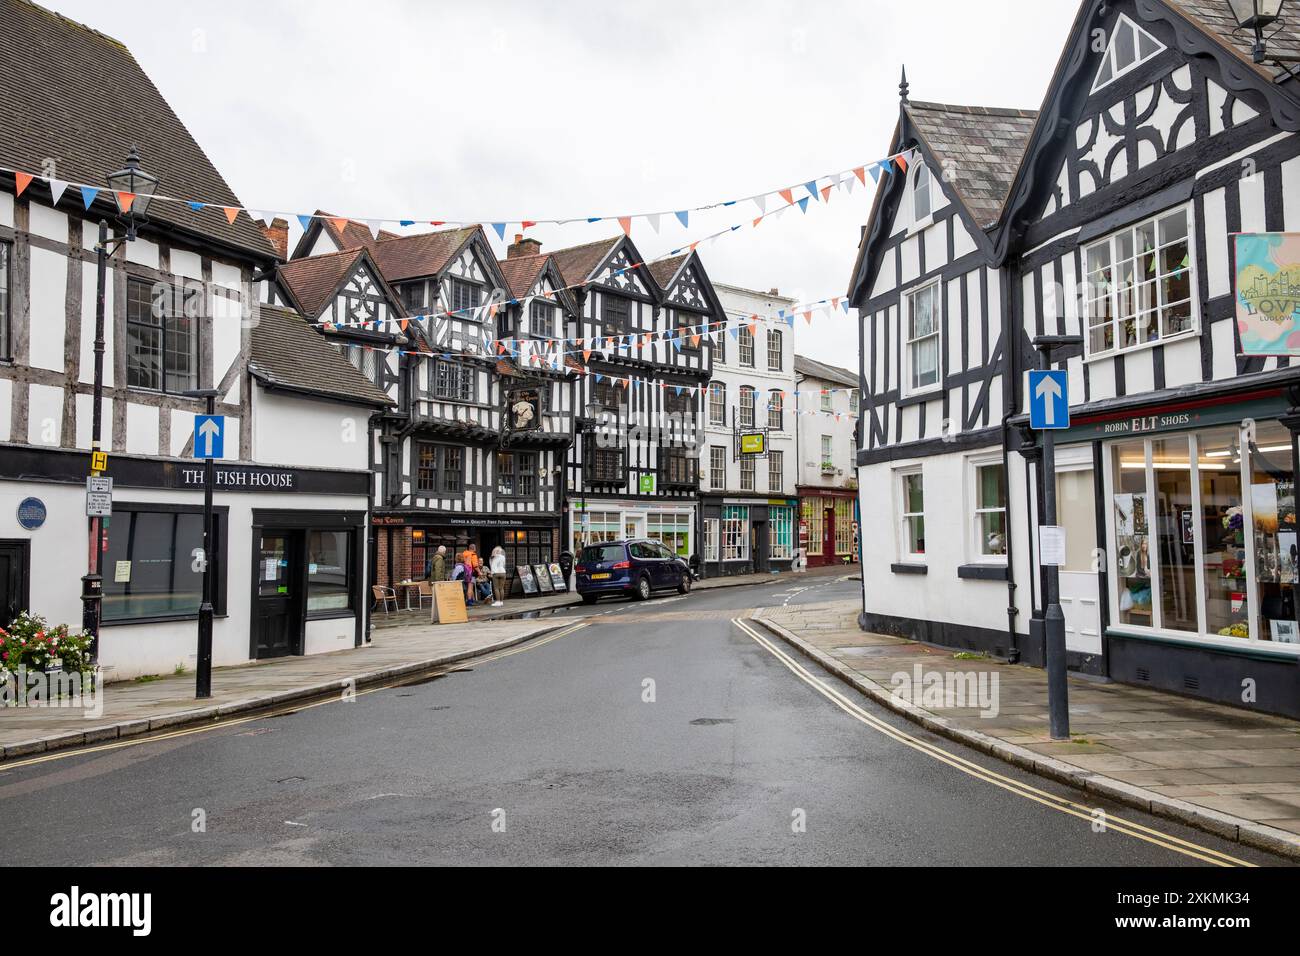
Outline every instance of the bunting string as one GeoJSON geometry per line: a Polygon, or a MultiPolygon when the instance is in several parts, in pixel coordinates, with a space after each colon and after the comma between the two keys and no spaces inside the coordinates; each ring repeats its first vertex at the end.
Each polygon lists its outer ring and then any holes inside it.
{"type": "MultiPolygon", "coordinates": [[[[755,194],[744,198],[711,202],[697,206],[651,212],[572,216],[560,219],[513,217],[452,220],[420,216],[391,217],[321,215],[226,204],[200,198],[154,194],[148,197],[150,201],[188,206],[191,211],[218,210],[232,226],[240,213],[267,222],[278,216],[296,219],[305,231],[316,220],[332,222],[340,229],[354,221],[366,225],[376,239],[384,227],[446,226],[457,227],[478,225],[490,227],[503,242],[508,226],[519,225],[522,232],[537,225],[565,225],[580,223],[618,222],[624,233],[631,235],[633,221],[644,221],[657,235],[662,221],[677,221],[684,229],[689,227],[691,215],[753,202],[758,212],[754,226],[768,215],[768,205],[778,198],[784,200],[786,208],[797,205],[806,213],[809,203],[828,202],[835,189],[853,190],[855,183],[866,186],[868,176],[877,184],[882,175],[907,170],[915,159],[915,150],[908,150],[839,171],[814,177],[796,185],[755,194]]],[[[47,184],[56,206],[68,189],[79,191],[85,209],[89,210],[99,196],[105,192],[115,199],[121,212],[128,212],[137,198],[135,194],[1,166],[0,171],[14,176],[19,197],[37,180],[47,184]]]]}

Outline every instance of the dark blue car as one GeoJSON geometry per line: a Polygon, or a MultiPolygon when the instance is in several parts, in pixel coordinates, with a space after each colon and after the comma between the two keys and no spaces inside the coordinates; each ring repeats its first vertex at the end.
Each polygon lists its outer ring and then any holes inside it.
{"type": "Polygon", "coordinates": [[[687,562],[658,541],[646,539],[632,539],[589,545],[581,550],[576,564],[577,590],[587,604],[595,603],[601,595],[616,594],[628,595],[639,600],[647,600],[655,590],[675,589],[683,595],[690,591],[692,576],[687,562]]]}

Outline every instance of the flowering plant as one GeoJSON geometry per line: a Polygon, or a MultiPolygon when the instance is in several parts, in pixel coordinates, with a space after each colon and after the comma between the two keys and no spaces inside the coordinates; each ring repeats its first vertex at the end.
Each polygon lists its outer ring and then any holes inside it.
{"type": "Polygon", "coordinates": [[[20,666],[30,671],[43,670],[55,662],[59,663],[65,672],[86,672],[92,669],[90,654],[91,636],[83,632],[72,633],[67,625],[49,625],[44,618],[24,612],[6,629],[0,627],[0,675],[17,671],[20,666]]]}

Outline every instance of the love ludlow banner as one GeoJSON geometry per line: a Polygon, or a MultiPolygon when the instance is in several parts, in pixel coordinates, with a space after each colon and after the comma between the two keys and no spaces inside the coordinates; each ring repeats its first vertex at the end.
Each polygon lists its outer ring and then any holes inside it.
{"type": "Polygon", "coordinates": [[[1274,355],[1300,355],[1300,233],[1251,233],[1235,235],[1236,289],[1236,319],[1240,336],[1240,354],[1257,356],[1274,355]]]}

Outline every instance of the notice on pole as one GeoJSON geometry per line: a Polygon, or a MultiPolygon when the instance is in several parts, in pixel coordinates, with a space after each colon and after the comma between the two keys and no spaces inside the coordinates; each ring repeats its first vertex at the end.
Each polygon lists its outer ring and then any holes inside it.
{"type": "Polygon", "coordinates": [[[1039,526],[1039,543],[1040,565],[1047,567],[1064,567],[1066,563],[1066,533],[1064,528],[1060,526],[1039,526]]]}

